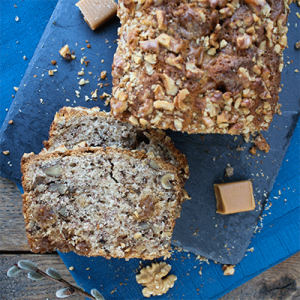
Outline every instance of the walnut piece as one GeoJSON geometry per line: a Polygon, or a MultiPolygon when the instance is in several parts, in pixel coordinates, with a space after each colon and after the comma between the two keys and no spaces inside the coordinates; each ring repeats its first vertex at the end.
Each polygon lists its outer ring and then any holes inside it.
{"type": "Polygon", "coordinates": [[[171,266],[164,262],[158,263],[152,263],[152,265],[141,269],[140,274],[136,275],[137,283],[141,284],[146,287],[142,291],[144,297],[147,297],[165,294],[168,290],[174,286],[174,282],[178,279],[175,275],[170,275],[164,279],[161,278],[165,277],[171,269],[171,266]]]}
{"type": "Polygon", "coordinates": [[[61,56],[67,60],[71,60],[72,59],[68,44],[65,45],[65,46],[61,48],[59,52],[61,56]]]}
{"type": "Polygon", "coordinates": [[[268,144],[266,140],[262,135],[263,134],[260,134],[255,138],[254,143],[257,147],[258,149],[267,153],[268,153],[270,149],[270,145],[268,144]]]}

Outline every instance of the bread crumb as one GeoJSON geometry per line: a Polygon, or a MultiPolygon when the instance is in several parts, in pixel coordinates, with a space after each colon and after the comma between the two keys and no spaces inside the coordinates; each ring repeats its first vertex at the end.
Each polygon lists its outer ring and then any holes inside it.
{"type": "Polygon", "coordinates": [[[254,146],[250,148],[249,151],[252,155],[256,155],[257,154],[256,147],[257,146],[254,146]]]}
{"type": "Polygon", "coordinates": [[[17,15],[15,18],[16,23],[17,22],[19,21],[19,17],[17,15]]]}
{"type": "Polygon", "coordinates": [[[223,275],[226,276],[230,275],[234,275],[235,271],[235,265],[223,265],[222,270],[224,271],[223,275]]]}
{"type": "Polygon", "coordinates": [[[70,60],[72,59],[71,56],[70,50],[68,44],[67,44],[63,47],[62,47],[60,51],[59,50],[60,55],[64,57],[66,60],[70,60]]]}
{"type": "Polygon", "coordinates": [[[232,165],[228,164],[225,170],[225,177],[230,177],[234,175],[234,168],[230,166],[232,165]]]}

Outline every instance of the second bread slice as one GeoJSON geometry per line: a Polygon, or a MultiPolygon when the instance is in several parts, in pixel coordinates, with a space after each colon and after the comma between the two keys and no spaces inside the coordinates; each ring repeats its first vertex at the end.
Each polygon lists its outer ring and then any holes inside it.
{"type": "Polygon", "coordinates": [[[189,169],[185,155],[176,149],[171,139],[163,131],[154,129],[144,130],[138,127],[128,123],[123,123],[114,118],[111,114],[102,111],[97,107],[90,109],[79,107],[74,108],[70,107],[64,107],[56,114],[49,133],[49,140],[44,142],[45,147],[49,152],[62,145],[69,149],[82,142],[86,142],[88,146],[99,147],[109,147],[114,146],[121,148],[132,150],[140,150],[148,153],[153,152],[154,156],[159,157],[165,161],[172,164],[178,171],[182,187],[189,176],[189,169]]]}

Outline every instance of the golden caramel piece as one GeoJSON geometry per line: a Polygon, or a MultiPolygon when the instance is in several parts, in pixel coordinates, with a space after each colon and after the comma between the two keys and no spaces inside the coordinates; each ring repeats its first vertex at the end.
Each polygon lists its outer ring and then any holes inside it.
{"type": "Polygon", "coordinates": [[[81,0],[75,4],[81,11],[84,17],[84,19],[92,30],[94,30],[116,14],[117,10],[117,5],[115,1],[113,0],[81,0]]]}
{"type": "Polygon", "coordinates": [[[217,201],[217,213],[225,215],[254,210],[255,208],[255,203],[253,195],[253,191],[252,182],[248,180],[244,180],[246,181],[232,182],[233,183],[214,184],[214,189],[217,201]]]}

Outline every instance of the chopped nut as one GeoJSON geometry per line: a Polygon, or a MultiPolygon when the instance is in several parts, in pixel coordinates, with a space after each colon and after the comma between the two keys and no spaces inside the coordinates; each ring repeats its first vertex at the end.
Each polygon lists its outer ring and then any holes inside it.
{"type": "Polygon", "coordinates": [[[156,64],[156,55],[155,54],[153,55],[154,54],[150,54],[144,57],[145,61],[149,62],[151,64],[156,64]]]}
{"type": "Polygon", "coordinates": [[[101,79],[105,79],[106,77],[107,72],[106,71],[102,71],[100,75],[100,76],[101,79]]]}
{"type": "Polygon", "coordinates": [[[175,128],[177,131],[181,131],[182,129],[182,122],[179,120],[175,120],[174,123],[175,128]]]}
{"type": "Polygon", "coordinates": [[[257,154],[256,147],[257,146],[254,146],[250,148],[249,151],[252,155],[256,155],[257,154]]]}
{"type": "Polygon", "coordinates": [[[71,55],[68,44],[67,44],[63,47],[62,47],[60,51],[59,50],[60,55],[64,57],[67,60],[71,60],[71,58],[72,60],[71,55]]]}
{"type": "Polygon", "coordinates": [[[174,180],[174,175],[170,173],[168,173],[164,175],[161,179],[161,183],[163,187],[163,188],[167,189],[171,189],[173,188],[173,184],[169,181],[174,180]]]}
{"type": "Polygon", "coordinates": [[[51,60],[51,64],[54,65],[56,65],[57,61],[55,60],[51,60]]]}
{"type": "Polygon", "coordinates": [[[138,231],[135,235],[134,233],[134,238],[137,239],[141,237],[143,235],[139,232],[138,231]]]}
{"type": "Polygon", "coordinates": [[[266,140],[262,135],[263,134],[260,134],[255,138],[254,143],[257,147],[258,149],[267,153],[268,153],[270,149],[270,145],[268,144],[266,140]]]}
{"type": "Polygon", "coordinates": [[[136,275],[137,283],[141,284],[146,287],[142,290],[143,296],[147,297],[165,294],[168,290],[174,286],[174,282],[178,279],[175,275],[170,275],[164,279],[161,279],[168,274],[171,269],[171,266],[164,262],[158,263],[152,263],[152,265],[141,269],[140,274],[136,275]]]}
{"type": "Polygon", "coordinates": [[[87,44],[87,48],[91,48],[91,45],[89,44],[87,44]]]}
{"type": "Polygon", "coordinates": [[[245,34],[242,36],[237,38],[237,47],[240,49],[245,49],[249,48],[250,44],[251,46],[252,40],[251,36],[250,36],[246,34],[245,34]]]}
{"type": "Polygon", "coordinates": [[[48,73],[49,76],[53,76],[54,74],[53,70],[49,70],[48,73]]]}
{"type": "Polygon", "coordinates": [[[82,70],[78,72],[78,76],[82,76],[86,73],[82,70]]]}
{"type": "Polygon", "coordinates": [[[154,102],[154,107],[157,109],[162,109],[172,111],[174,110],[174,104],[167,101],[158,100],[154,102]]]}
{"type": "Polygon", "coordinates": [[[192,199],[191,198],[188,193],[183,187],[182,189],[183,199],[188,200],[192,199]]]}
{"type": "Polygon", "coordinates": [[[126,101],[118,101],[115,103],[111,103],[112,108],[118,113],[124,112],[127,109],[128,105],[126,101]]]}
{"type": "Polygon", "coordinates": [[[64,184],[51,184],[49,187],[49,191],[55,192],[57,191],[62,195],[63,193],[64,195],[67,189],[67,186],[64,184]]]}
{"type": "Polygon", "coordinates": [[[297,49],[300,49],[300,41],[298,41],[295,45],[296,50],[297,49]]]}
{"type": "Polygon", "coordinates": [[[166,93],[169,95],[175,96],[176,95],[178,91],[178,88],[175,84],[174,80],[169,77],[168,75],[164,74],[162,74],[163,80],[164,85],[166,90],[166,93]]]}
{"type": "Polygon", "coordinates": [[[220,113],[217,117],[217,123],[227,123],[229,120],[229,116],[227,111],[222,111],[221,114],[220,113]]]}
{"type": "Polygon", "coordinates": [[[134,125],[138,125],[139,123],[137,119],[138,118],[133,117],[135,116],[129,116],[131,117],[127,120],[134,125]]]}
{"type": "Polygon", "coordinates": [[[8,155],[10,153],[7,149],[6,151],[3,151],[3,153],[4,155],[8,155]]]}
{"type": "Polygon", "coordinates": [[[208,55],[213,56],[216,54],[216,48],[210,48],[207,52],[208,55]]]}
{"type": "Polygon", "coordinates": [[[152,169],[156,170],[160,169],[160,167],[158,163],[156,161],[152,160],[151,160],[149,164],[149,165],[152,169]]]}
{"type": "Polygon", "coordinates": [[[235,265],[223,265],[222,270],[224,271],[223,275],[226,276],[230,275],[234,275],[235,271],[235,265]]]}
{"type": "Polygon", "coordinates": [[[190,93],[187,89],[183,89],[179,91],[177,96],[174,99],[174,103],[176,107],[182,111],[184,111],[188,109],[188,105],[185,104],[184,101],[190,93]]]}
{"type": "Polygon", "coordinates": [[[18,87],[14,87],[14,89],[17,93],[18,90],[18,87]]]}
{"type": "Polygon", "coordinates": [[[165,23],[165,12],[161,10],[156,10],[156,15],[158,23],[158,29],[166,31],[167,29],[167,25],[165,23]]]}
{"type": "Polygon", "coordinates": [[[24,54],[23,59],[23,60],[27,60],[27,58],[24,54]]]}
{"type": "Polygon", "coordinates": [[[84,79],[83,78],[81,79],[80,80],[78,84],[81,86],[85,85],[85,83],[86,83],[84,79]]]}
{"type": "Polygon", "coordinates": [[[227,41],[223,39],[220,43],[220,48],[222,48],[226,47],[227,43],[227,41]]]}
{"type": "Polygon", "coordinates": [[[62,170],[60,166],[60,165],[57,164],[57,165],[52,166],[44,169],[43,171],[46,175],[56,177],[60,177],[61,175],[62,170]]]}
{"type": "Polygon", "coordinates": [[[225,170],[225,177],[230,177],[234,175],[234,168],[232,167],[231,166],[229,163],[225,170]]]}
{"type": "Polygon", "coordinates": [[[92,94],[91,97],[93,98],[97,98],[97,94],[98,90],[97,88],[92,94]]]}
{"type": "Polygon", "coordinates": [[[9,120],[8,124],[9,122],[9,124],[13,124],[13,120],[9,120]]]}
{"type": "Polygon", "coordinates": [[[158,84],[155,88],[154,92],[154,96],[155,100],[161,100],[165,99],[165,94],[162,87],[159,85],[158,84]]]}
{"type": "Polygon", "coordinates": [[[182,70],[182,66],[183,60],[181,56],[180,55],[176,57],[172,56],[168,56],[166,59],[166,63],[172,66],[174,66],[179,69],[182,70]]]}

